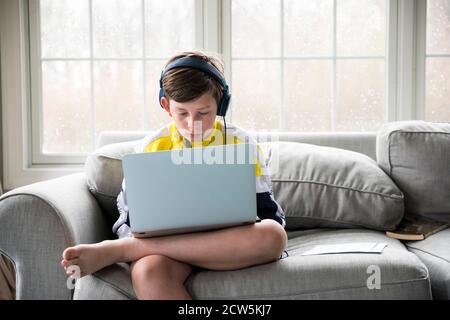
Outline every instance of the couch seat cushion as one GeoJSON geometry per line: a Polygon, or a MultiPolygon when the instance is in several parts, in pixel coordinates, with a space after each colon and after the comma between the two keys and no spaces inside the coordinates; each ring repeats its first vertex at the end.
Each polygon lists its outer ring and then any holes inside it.
{"type": "Polygon", "coordinates": [[[420,241],[410,241],[406,242],[407,248],[418,256],[422,262],[426,265],[429,271],[433,296],[434,299],[439,299],[450,300],[450,229],[446,229],[420,241]]]}
{"type": "MultiPolygon", "coordinates": [[[[233,271],[198,271],[192,274],[186,282],[188,290],[195,299],[431,299],[428,272],[424,264],[412,253],[406,250],[403,244],[394,239],[388,238],[382,232],[359,229],[315,229],[317,230],[297,231],[291,233],[287,249],[289,256],[276,262],[233,271]],[[384,242],[388,243],[382,254],[339,254],[308,256],[302,256],[301,253],[319,244],[353,243],[355,242],[384,242]],[[380,271],[380,289],[368,289],[367,282],[372,273],[368,273],[369,266],[378,266],[380,271]]],[[[124,264],[116,264],[100,271],[93,275],[85,277],[78,282],[74,297],[76,299],[135,299],[128,266],[124,264]]]]}

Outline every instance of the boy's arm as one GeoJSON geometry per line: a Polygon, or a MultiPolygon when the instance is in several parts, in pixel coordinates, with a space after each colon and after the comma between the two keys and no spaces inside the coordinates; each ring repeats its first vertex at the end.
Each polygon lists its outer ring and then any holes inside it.
{"type": "Polygon", "coordinates": [[[256,178],[257,186],[257,213],[258,217],[262,220],[267,219],[272,219],[278,222],[284,227],[286,226],[285,217],[285,213],[281,207],[274,198],[272,188],[272,182],[271,182],[269,169],[266,165],[266,160],[262,151],[258,145],[257,152],[258,159],[257,164],[257,174],[256,178]]]}
{"type": "Polygon", "coordinates": [[[122,184],[122,188],[117,198],[117,205],[119,213],[119,217],[112,227],[112,231],[120,238],[131,236],[131,230],[129,226],[128,206],[127,204],[126,193],[125,180],[123,180],[122,184]]]}
{"type": "Polygon", "coordinates": [[[258,217],[262,220],[267,219],[272,219],[278,222],[284,227],[286,225],[284,212],[278,203],[274,199],[272,194],[264,193],[257,193],[257,213],[258,217]]]}

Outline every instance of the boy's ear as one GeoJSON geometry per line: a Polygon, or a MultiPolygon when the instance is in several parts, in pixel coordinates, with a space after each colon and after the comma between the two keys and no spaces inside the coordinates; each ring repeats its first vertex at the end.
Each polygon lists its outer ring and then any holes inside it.
{"type": "Polygon", "coordinates": [[[162,107],[169,115],[170,116],[172,116],[170,109],[170,105],[169,101],[166,97],[162,97],[160,101],[160,103],[162,107]]]}

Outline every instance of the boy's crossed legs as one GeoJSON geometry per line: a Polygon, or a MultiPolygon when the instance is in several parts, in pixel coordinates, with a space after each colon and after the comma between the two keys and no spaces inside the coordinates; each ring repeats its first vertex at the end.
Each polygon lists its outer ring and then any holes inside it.
{"type": "Polygon", "coordinates": [[[137,297],[141,299],[177,299],[190,298],[183,284],[192,270],[192,265],[211,270],[235,270],[276,260],[280,257],[287,243],[287,235],[283,227],[274,220],[267,219],[254,224],[212,231],[153,238],[124,238],[116,240],[108,240],[95,244],[79,245],[65,249],[63,256],[62,265],[66,268],[70,265],[79,265],[82,277],[114,263],[133,261],[131,270],[133,286],[137,297]]]}
{"type": "Polygon", "coordinates": [[[150,255],[133,262],[131,266],[131,275],[133,287],[136,295],[139,299],[166,299],[180,300],[191,299],[184,285],[184,283],[192,271],[192,265],[177,261],[162,255],[150,255]]]}

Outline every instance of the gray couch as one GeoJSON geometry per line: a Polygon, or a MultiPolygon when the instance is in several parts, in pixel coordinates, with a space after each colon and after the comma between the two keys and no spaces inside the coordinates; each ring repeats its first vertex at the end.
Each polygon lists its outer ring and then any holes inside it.
{"type": "MultiPolygon", "coordinates": [[[[301,192],[303,207],[297,203],[294,193],[282,195],[283,179],[274,179],[274,193],[280,197],[287,210],[289,240],[287,250],[289,256],[276,262],[235,271],[199,271],[189,277],[186,284],[189,292],[197,299],[450,299],[450,229],[445,230],[422,241],[405,243],[386,237],[384,230],[391,229],[398,223],[403,196],[389,194],[386,199],[391,201],[382,213],[370,207],[368,213],[383,214],[383,219],[352,222],[347,220],[333,221],[326,217],[330,207],[325,207],[323,212],[315,211],[326,223],[303,216],[299,218],[295,210],[307,211],[308,199],[314,197],[301,192]],[[316,245],[355,242],[384,242],[388,244],[381,254],[365,253],[351,253],[304,256],[300,254],[316,245]],[[379,287],[369,286],[374,265],[379,270],[379,287]],[[303,223],[309,227],[300,228],[303,223]]],[[[113,237],[111,227],[116,217],[114,196],[119,192],[121,179],[120,160],[123,155],[131,150],[132,142],[143,137],[146,132],[109,132],[101,135],[99,152],[88,158],[85,172],[71,175],[26,186],[11,191],[0,198],[0,251],[13,260],[17,273],[17,299],[135,299],[128,264],[114,264],[78,281],[75,290],[68,290],[66,276],[59,263],[64,249],[75,244],[96,242],[113,237]]],[[[288,141],[318,146],[340,148],[327,151],[344,149],[364,154],[360,161],[369,164],[371,170],[379,170],[373,164],[382,150],[377,144],[377,133],[281,133],[276,136],[281,141],[288,141]]],[[[328,205],[334,206],[334,212],[343,212],[333,218],[340,219],[352,208],[346,207],[345,196],[328,205]]],[[[352,187],[344,190],[350,198],[364,193],[352,187]]],[[[328,187],[332,184],[309,181],[308,187],[324,186],[328,187]]],[[[280,170],[282,174],[286,157],[280,157],[280,170]]],[[[369,191],[365,194],[379,196],[381,192],[369,191]]],[[[366,207],[372,206],[372,199],[362,200],[367,202],[366,207]]],[[[378,143],[384,143],[379,133],[378,143]]],[[[296,186],[304,188],[304,181],[296,186]]],[[[395,151],[388,150],[391,157],[395,151]]],[[[257,138],[264,136],[258,132],[257,138]]],[[[292,149],[288,143],[286,149],[292,149]]]]}

